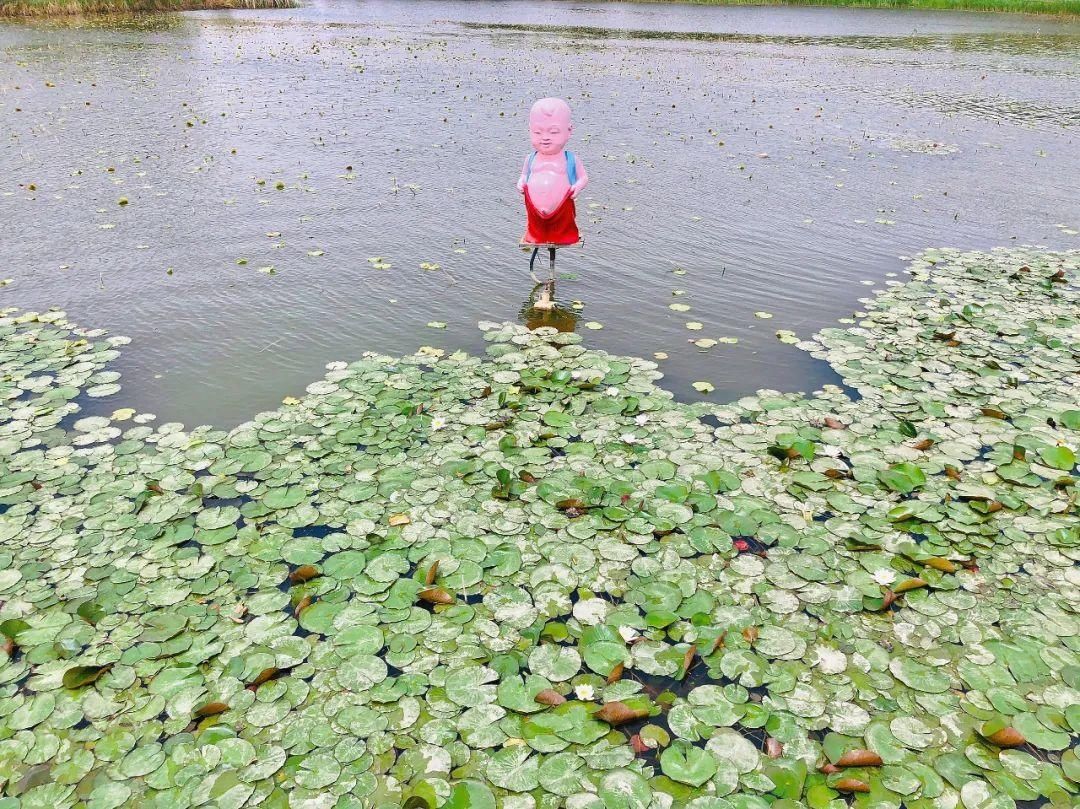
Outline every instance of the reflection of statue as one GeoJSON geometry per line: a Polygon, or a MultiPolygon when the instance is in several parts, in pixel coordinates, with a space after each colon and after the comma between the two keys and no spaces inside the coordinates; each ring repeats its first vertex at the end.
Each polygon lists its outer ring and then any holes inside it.
{"type": "Polygon", "coordinates": [[[573,153],[564,149],[573,131],[570,109],[565,100],[554,98],[543,98],[531,107],[529,123],[533,153],[526,158],[517,186],[525,201],[527,216],[527,229],[522,243],[536,245],[572,245],[579,241],[574,200],[589,181],[584,165],[573,153]]]}
{"type": "Polygon", "coordinates": [[[557,305],[546,297],[547,286],[543,284],[538,284],[533,287],[529,297],[523,305],[520,314],[521,321],[528,329],[533,330],[546,326],[554,328],[561,332],[574,332],[578,321],[578,315],[572,310],[557,305]],[[536,299],[539,293],[540,299],[536,299]]]}

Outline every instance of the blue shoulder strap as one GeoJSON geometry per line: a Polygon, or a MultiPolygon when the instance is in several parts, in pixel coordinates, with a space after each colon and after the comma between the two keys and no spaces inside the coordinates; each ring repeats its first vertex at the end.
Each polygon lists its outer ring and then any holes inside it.
{"type": "Polygon", "coordinates": [[[526,174],[526,183],[528,182],[531,176],[531,172],[533,164],[534,159],[538,153],[535,151],[531,153],[527,161],[526,174]]]}

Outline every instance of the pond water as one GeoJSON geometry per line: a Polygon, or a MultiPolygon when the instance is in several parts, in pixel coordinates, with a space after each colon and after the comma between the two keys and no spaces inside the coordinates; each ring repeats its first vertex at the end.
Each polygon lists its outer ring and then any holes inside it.
{"type": "Polygon", "coordinates": [[[563,94],[575,108],[575,149],[593,178],[578,207],[586,247],[560,255],[558,297],[566,311],[595,347],[644,357],[662,351],[666,385],[682,398],[694,398],[693,381],[711,381],[718,401],[765,387],[806,391],[837,379],[831,369],[777,339],[778,329],[804,337],[858,309],[860,297],[902,273],[905,257],[927,246],[1080,245],[1080,24],[1020,16],[823,9],[739,8],[605,3],[315,2],[302,8],[0,25],[0,279],[14,279],[0,294],[0,306],[63,307],[75,321],[133,337],[115,367],[124,374],[124,392],[96,405],[108,411],[122,403],[173,420],[231,426],[321,377],[323,363],[367,352],[411,353],[422,345],[482,350],[477,321],[529,318],[528,256],[517,249],[525,217],[514,184],[528,146],[524,118],[534,97],[563,94]],[[737,338],[702,350],[688,340],[737,338]]]}

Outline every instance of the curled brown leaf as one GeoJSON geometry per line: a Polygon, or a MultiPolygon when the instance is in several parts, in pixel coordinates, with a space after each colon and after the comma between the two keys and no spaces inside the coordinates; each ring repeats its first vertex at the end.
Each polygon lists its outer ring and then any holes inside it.
{"type": "Polygon", "coordinates": [[[876,766],[881,766],[883,762],[882,758],[876,753],[872,751],[864,749],[856,749],[844,753],[835,763],[839,768],[853,767],[876,766]]]}
{"type": "Polygon", "coordinates": [[[894,591],[897,594],[901,594],[909,591],[928,586],[927,582],[920,578],[910,578],[901,582],[895,586],[894,591]]]}
{"type": "Polygon", "coordinates": [[[832,787],[838,791],[851,793],[856,792],[865,793],[870,791],[870,787],[866,782],[852,778],[843,778],[835,782],[832,787]]]}
{"type": "Polygon", "coordinates": [[[924,565],[946,573],[954,573],[959,569],[957,565],[946,559],[939,557],[931,557],[923,561],[924,565]]]}
{"type": "Polygon", "coordinates": [[[321,575],[319,570],[316,566],[309,564],[298,567],[289,574],[289,581],[293,584],[298,584],[306,582],[321,575]]]}
{"type": "Polygon", "coordinates": [[[255,690],[261,685],[277,676],[281,670],[276,667],[269,667],[264,669],[249,683],[245,686],[249,690],[255,690]]]}
{"type": "Polygon", "coordinates": [[[226,703],[219,701],[213,701],[202,704],[194,709],[193,714],[196,717],[204,717],[216,715],[227,711],[229,707],[226,703]]]}
{"type": "Polygon", "coordinates": [[[567,701],[565,697],[552,689],[545,689],[535,694],[534,701],[538,703],[554,707],[562,704],[567,701]]]}
{"type": "Polygon", "coordinates": [[[1006,748],[1013,748],[1023,746],[1026,742],[1025,737],[1018,731],[1010,727],[1006,727],[984,737],[993,744],[999,747],[1006,748]]]}
{"type": "Polygon", "coordinates": [[[454,603],[455,597],[442,587],[431,587],[421,590],[418,594],[418,598],[430,604],[442,605],[446,605],[454,603]]]}
{"type": "Polygon", "coordinates": [[[305,609],[306,609],[312,604],[313,600],[312,596],[310,594],[304,596],[296,605],[294,608],[294,616],[299,618],[305,609]]]}
{"type": "Polygon", "coordinates": [[[595,713],[595,717],[600,719],[613,726],[624,724],[648,716],[648,710],[643,708],[632,708],[621,701],[607,702],[595,713]]]}
{"type": "Polygon", "coordinates": [[[719,634],[713,643],[709,653],[709,655],[713,654],[719,649],[724,647],[727,631],[723,629],[719,634]]]}
{"type": "Polygon", "coordinates": [[[620,680],[624,671],[624,664],[619,661],[614,667],[606,679],[606,683],[610,685],[620,680]]]}
{"type": "Polygon", "coordinates": [[[697,648],[696,644],[692,644],[685,653],[682,665],[680,679],[684,679],[690,670],[697,652],[697,648]]]}

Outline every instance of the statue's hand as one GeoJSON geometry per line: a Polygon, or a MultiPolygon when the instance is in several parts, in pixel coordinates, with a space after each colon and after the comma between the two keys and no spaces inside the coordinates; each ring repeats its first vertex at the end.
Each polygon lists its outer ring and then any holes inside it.
{"type": "Polygon", "coordinates": [[[571,187],[571,199],[576,200],[579,194],[580,190],[579,186],[575,185],[571,187]]]}
{"type": "Polygon", "coordinates": [[[519,180],[516,187],[519,193],[524,194],[525,190],[525,183],[521,180],[519,180]]]}

